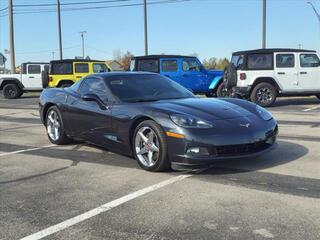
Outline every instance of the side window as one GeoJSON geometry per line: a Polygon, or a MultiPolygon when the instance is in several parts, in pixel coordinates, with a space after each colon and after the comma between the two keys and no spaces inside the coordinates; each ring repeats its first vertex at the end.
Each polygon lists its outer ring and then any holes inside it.
{"type": "Polygon", "coordinates": [[[155,72],[155,73],[159,72],[159,60],[155,59],[148,59],[144,60],[138,60],[138,71],[155,72]]]}
{"type": "Polygon", "coordinates": [[[162,63],[162,71],[165,72],[175,72],[179,69],[178,68],[177,60],[163,60],[162,63]]]}
{"type": "Polygon", "coordinates": [[[50,74],[72,74],[72,64],[70,63],[53,63],[51,66],[50,70],[50,74]]]}
{"type": "Polygon", "coordinates": [[[107,90],[106,84],[105,84],[104,80],[96,78],[86,78],[83,82],[80,88],[80,93],[81,95],[88,94],[95,94],[105,103],[108,101],[107,90]]]}
{"type": "Polygon", "coordinates": [[[276,67],[279,68],[292,68],[296,65],[295,64],[294,54],[277,54],[276,57],[276,67]]]}
{"type": "Polygon", "coordinates": [[[75,66],[75,72],[78,73],[88,73],[89,71],[89,67],[87,63],[76,63],[75,66]]]}
{"type": "Polygon", "coordinates": [[[315,54],[300,54],[300,66],[303,67],[318,67],[320,64],[318,56],[315,54]]]}
{"type": "Polygon", "coordinates": [[[108,69],[106,65],[102,63],[93,63],[93,72],[96,73],[108,72],[108,69]]]}
{"type": "Polygon", "coordinates": [[[273,54],[252,54],[248,55],[248,69],[253,70],[257,70],[272,69],[273,67],[273,54]]]}
{"type": "Polygon", "coordinates": [[[41,72],[41,66],[39,65],[28,65],[28,74],[40,74],[41,72]]]}
{"type": "Polygon", "coordinates": [[[195,59],[184,59],[183,62],[183,71],[199,71],[201,70],[201,66],[199,62],[195,59]]]}

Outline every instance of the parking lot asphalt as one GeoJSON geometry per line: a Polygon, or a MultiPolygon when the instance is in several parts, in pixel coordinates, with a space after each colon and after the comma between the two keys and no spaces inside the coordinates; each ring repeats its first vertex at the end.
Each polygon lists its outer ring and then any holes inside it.
{"type": "Polygon", "coordinates": [[[320,239],[320,101],[312,97],[279,99],[274,107],[269,109],[278,121],[280,134],[277,149],[257,158],[221,162],[199,172],[176,172],[152,173],[141,170],[135,160],[92,146],[80,143],[63,146],[54,146],[48,141],[44,127],[40,123],[38,109],[38,94],[26,94],[21,99],[9,100],[0,98],[0,239],[149,239],[282,239],[320,239]]]}

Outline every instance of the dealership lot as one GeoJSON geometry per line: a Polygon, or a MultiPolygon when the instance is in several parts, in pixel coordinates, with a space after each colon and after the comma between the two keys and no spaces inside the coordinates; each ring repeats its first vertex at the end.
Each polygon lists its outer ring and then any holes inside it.
{"type": "Polygon", "coordinates": [[[22,99],[8,100],[0,98],[0,239],[39,239],[43,237],[47,239],[320,239],[320,101],[314,97],[302,98],[287,98],[279,99],[274,107],[269,109],[278,120],[280,133],[277,149],[258,158],[223,162],[198,172],[177,172],[151,173],[141,170],[133,159],[81,143],[63,146],[52,146],[48,140],[44,128],[40,122],[37,106],[38,94],[25,94],[22,99]]]}

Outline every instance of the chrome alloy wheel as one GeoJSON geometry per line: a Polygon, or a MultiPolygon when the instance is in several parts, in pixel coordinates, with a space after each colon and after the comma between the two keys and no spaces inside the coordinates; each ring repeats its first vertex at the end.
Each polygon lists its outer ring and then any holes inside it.
{"type": "Polygon", "coordinates": [[[152,167],[155,165],[159,158],[159,143],[158,138],[155,132],[149,127],[143,127],[138,130],[138,131],[135,138],[135,146],[136,154],[140,162],[146,167],[152,167]]]}
{"type": "Polygon", "coordinates": [[[47,125],[46,123],[47,128],[47,132],[49,136],[53,141],[57,141],[58,140],[60,136],[61,128],[60,120],[56,111],[52,110],[51,110],[47,116],[47,125]]]}
{"type": "Polygon", "coordinates": [[[271,102],[273,98],[273,94],[271,90],[268,88],[262,88],[258,90],[257,95],[258,102],[262,103],[267,104],[271,102]]]}

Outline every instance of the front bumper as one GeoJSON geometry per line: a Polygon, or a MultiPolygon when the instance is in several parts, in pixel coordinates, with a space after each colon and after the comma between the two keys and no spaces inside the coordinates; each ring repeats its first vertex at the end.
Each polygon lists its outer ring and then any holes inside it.
{"type": "Polygon", "coordinates": [[[210,134],[210,131],[206,134],[196,133],[187,133],[185,139],[180,139],[168,138],[168,154],[173,166],[197,166],[209,164],[219,161],[231,159],[238,159],[251,157],[259,155],[271,150],[277,146],[276,141],[278,133],[278,127],[274,120],[269,123],[262,129],[255,129],[251,130],[246,133],[245,131],[231,132],[224,134],[210,134]],[[199,148],[206,149],[206,154],[188,152],[189,148],[199,148]]]}

